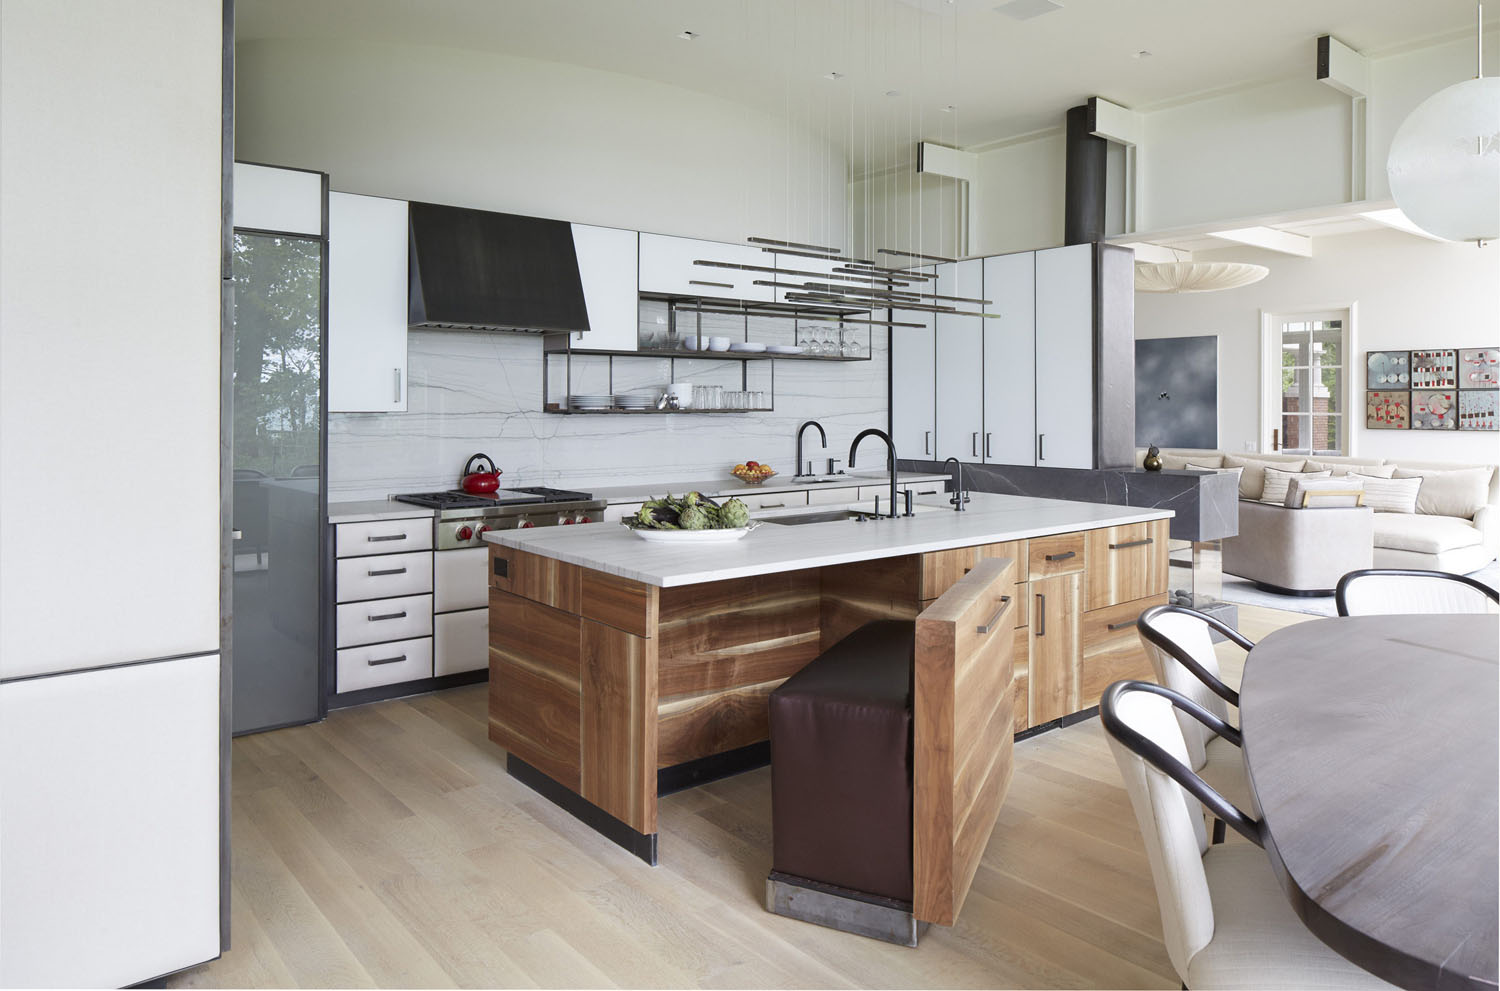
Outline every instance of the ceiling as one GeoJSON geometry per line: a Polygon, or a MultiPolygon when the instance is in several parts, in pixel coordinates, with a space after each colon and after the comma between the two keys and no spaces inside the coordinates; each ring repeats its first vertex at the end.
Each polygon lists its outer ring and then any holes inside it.
{"type": "Polygon", "coordinates": [[[1066,109],[1096,95],[1138,111],[1262,80],[1312,74],[1316,37],[1327,32],[1358,51],[1378,55],[1473,32],[1473,0],[1059,0],[1062,8],[1020,21],[996,11],[1002,0],[237,0],[237,39],[351,39],[478,50],[587,66],[680,86],[760,109],[845,142],[855,169],[877,167],[887,149],[909,149],[919,139],[970,148],[1058,126],[1066,109]]]}

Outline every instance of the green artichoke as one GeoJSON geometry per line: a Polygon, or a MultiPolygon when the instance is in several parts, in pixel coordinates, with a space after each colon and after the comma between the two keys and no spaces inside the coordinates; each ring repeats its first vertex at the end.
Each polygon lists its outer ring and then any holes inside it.
{"type": "Polygon", "coordinates": [[[720,507],[719,514],[719,520],[721,527],[728,529],[744,527],[749,524],[749,515],[748,510],[744,503],[737,498],[731,498],[720,507]]]}
{"type": "Polygon", "coordinates": [[[681,529],[686,530],[700,530],[712,528],[710,519],[700,506],[689,504],[680,514],[678,522],[681,529]]]}

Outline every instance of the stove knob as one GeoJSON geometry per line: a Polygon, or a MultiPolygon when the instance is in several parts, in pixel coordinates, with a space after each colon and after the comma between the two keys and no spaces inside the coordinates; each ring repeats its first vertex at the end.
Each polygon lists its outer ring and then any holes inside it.
{"type": "Polygon", "coordinates": [[[570,516],[569,518],[565,518],[561,521],[562,525],[572,525],[575,521],[570,516]]]}
{"type": "Polygon", "coordinates": [[[534,523],[528,520],[523,520],[518,524],[518,528],[532,528],[536,525],[534,523]]]}
{"type": "Polygon", "coordinates": [[[477,534],[481,536],[485,533],[490,531],[492,528],[486,524],[481,524],[477,530],[477,534]]]}
{"type": "Polygon", "coordinates": [[[579,523],[589,523],[593,522],[591,518],[587,515],[581,515],[578,520],[579,523]]]}
{"type": "Polygon", "coordinates": [[[458,528],[455,535],[458,540],[465,541],[470,540],[474,535],[473,529],[467,525],[463,525],[458,528]]]}

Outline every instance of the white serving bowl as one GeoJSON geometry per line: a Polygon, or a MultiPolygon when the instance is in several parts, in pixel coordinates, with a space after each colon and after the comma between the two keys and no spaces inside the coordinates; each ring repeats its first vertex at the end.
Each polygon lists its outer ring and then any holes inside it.
{"type": "Polygon", "coordinates": [[[710,351],[719,352],[728,351],[731,343],[730,338],[721,336],[708,337],[708,347],[710,351]]]}

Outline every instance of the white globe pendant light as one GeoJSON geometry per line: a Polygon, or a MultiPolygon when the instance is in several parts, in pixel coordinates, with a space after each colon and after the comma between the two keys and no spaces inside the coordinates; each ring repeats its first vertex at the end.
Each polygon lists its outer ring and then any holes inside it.
{"type": "MultiPolygon", "coordinates": [[[[1398,206],[1413,223],[1434,236],[1450,240],[1482,242],[1500,238],[1500,78],[1482,78],[1482,51],[1479,77],[1443,89],[1419,105],[1400,126],[1392,142],[1387,164],[1391,193],[1398,206]]],[[[1480,36],[1482,40],[1482,10],[1480,6],[1480,36]]]]}

